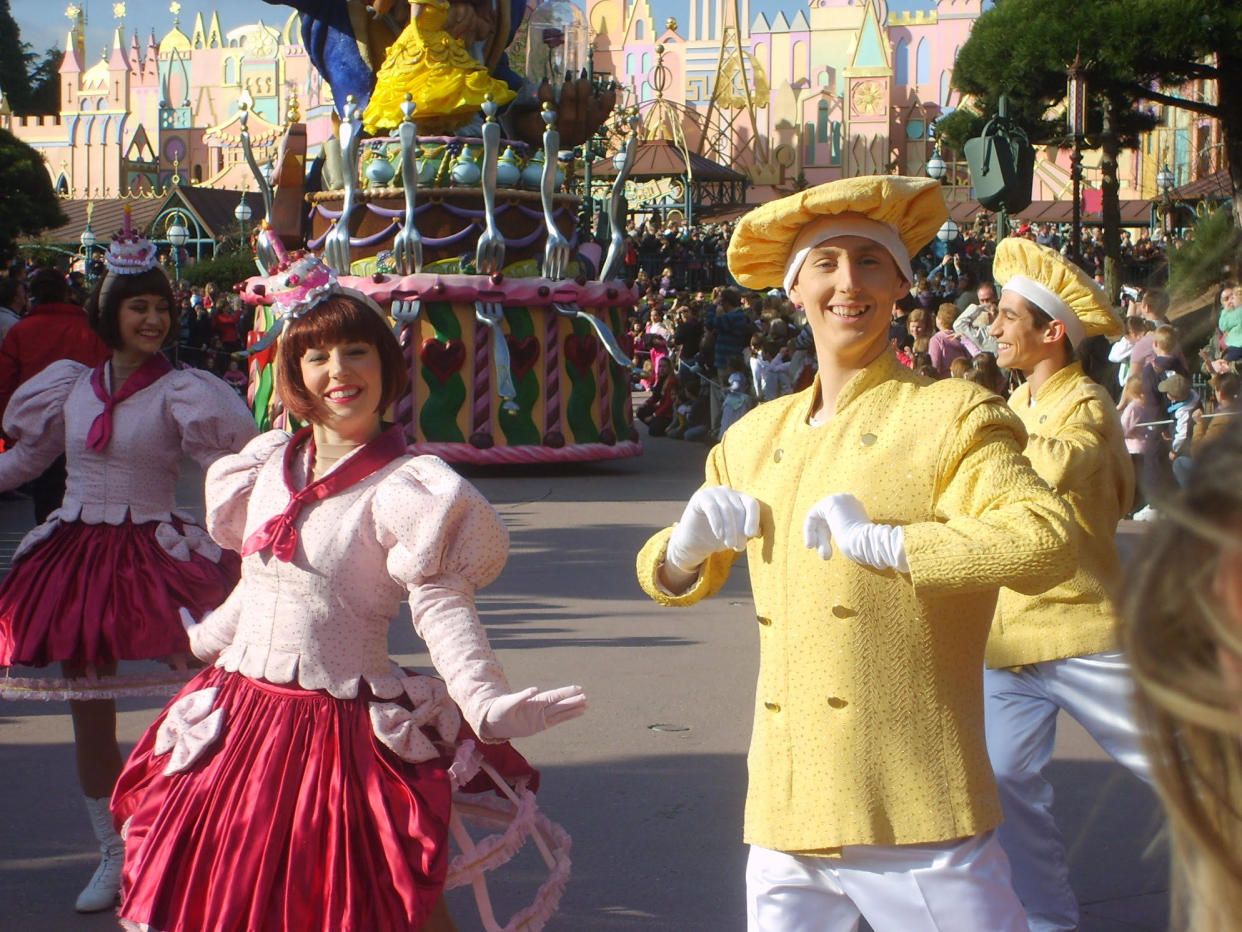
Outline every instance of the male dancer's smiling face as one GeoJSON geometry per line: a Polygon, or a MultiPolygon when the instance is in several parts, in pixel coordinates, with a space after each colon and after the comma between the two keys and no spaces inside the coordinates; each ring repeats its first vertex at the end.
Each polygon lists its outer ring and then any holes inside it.
{"type": "Polygon", "coordinates": [[[862,368],[887,348],[892,305],[910,288],[885,246],[863,237],[848,235],[830,239],[814,247],[806,257],[790,290],[791,299],[804,308],[813,332],[821,367],[830,361],[823,358],[828,353],[837,364],[847,368],[862,368]]]}

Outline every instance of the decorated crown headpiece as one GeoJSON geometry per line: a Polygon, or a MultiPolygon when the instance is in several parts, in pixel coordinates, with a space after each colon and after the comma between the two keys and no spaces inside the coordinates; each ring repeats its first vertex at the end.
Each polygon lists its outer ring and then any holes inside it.
{"type": "Polygon", "coordinates": [[[278,262],[268,267],[268,276],[262,283],[274,311],[280,318],[295,318],[300,317],[325,298],[341,289],[332,269],[313,253],[301,250],[289,254],[279,236],[271,236],[270,240],[278,262]]]}
{"type": "Polygon", "coordinates": [[[113,236],[105,256],[105,262],[109,272],[124,275],[138,275],[158,266],[157,249],[155,245],[133,229],[130,205],[125,205],[124,211],[123,228],[113,236]]]}
{"type": "Polygon", "coordinates": [[[301,250],[289,253],[278,235],[269,229],[269,239],[278,261],[267,268],[268,274],[253,290],[265,296],[276,316],[276,320],[261,340],[246,351],[252,355],[262,351],[271,345],[289,320],[300,318],[324,300],[334,294],[346,295],[364,304],[383,318],[385,312],[372,297],[360,291],[342,286],[337,279],[335,272],[320,257],[309,251],[301,250]]]}

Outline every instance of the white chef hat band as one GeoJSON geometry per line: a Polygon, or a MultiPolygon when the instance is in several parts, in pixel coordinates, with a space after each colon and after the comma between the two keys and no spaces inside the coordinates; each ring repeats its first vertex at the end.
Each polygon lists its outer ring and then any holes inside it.
{"type": "Polygon", "coordinates": [[[895,228],[890,225],[859,214],[835,214],[824,216],[804,226],[795,239],[791,248],[783,284],[787,294],[795,282],[801,267],[812,249],[831,239],[844,236],[854,236],[866,239],[881,245],[892,257],[907,282],[914,282],[909,253],[895,228]]]}
{"type": "Polygon", "coordinates": [[[1063,323],[1071,345],[1077,346],[1085,336],[1085,330],[1082,323],[1076,314],[1061,297],[1041,283],[1027,276],[1016,275],[1003,285],[1003,291],[1012,291],[1033,304],[1051,317],[1063,323]]]}

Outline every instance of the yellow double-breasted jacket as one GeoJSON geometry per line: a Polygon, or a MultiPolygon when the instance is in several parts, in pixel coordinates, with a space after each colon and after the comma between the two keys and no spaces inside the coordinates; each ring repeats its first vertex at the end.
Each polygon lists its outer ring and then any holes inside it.
{"type": "MultiPolygon", "coordinates": [[[[761,504],[761,532],[746,549],[759,625],[761,654],[749,764],[745,841],[777,850],[829,853],[842,845],[927,843],[971,835],[998,825],[1000,809],[984,743],[981,681],[985,643],[1000,583],[1031,592],[1046,588],[1072,572],[1068,510],[1021,456],[1026,433],[1003,401],[960,379],[929,383],[885,353],[843,387],[831,422],[816,428],[807,423],[819,386],[761,406],[732,427],[708,459],[706,485],[725,485],[754,497],[761,504]],[[902,525],[910,574],[873,570],[836,554],[826,562],[803,544],[802,521],[813,503],[836,491],[857,495],[872,521],[902,525]]],[[[666,605],[689,605],[720,590],[737,555],[730,551],[710,557],[690,591],[673,597],[655,579],[672,528],[657,533],[637,556],[639,582],[651,597],[666,605]]]]}
{"type": "Polygon", "coordinates": [[[1031,405],[1029,383],[1018,387],[1009,402],[1029,433],[1025,453],[1037,473],[1064,499],[1073,514],[1077,564],[1072,577],[1040,593],[1028,594],[1002,588],[985,657],[989,667],[1002,668],[1114,650],[1118,643],[1116,599],[1123,576],[1115,540],[1117,524],[1133,502],[1134,475],[1116,406],[1104,388],[1089,378],[1076,362],[1048,377],[1031,405]]]}

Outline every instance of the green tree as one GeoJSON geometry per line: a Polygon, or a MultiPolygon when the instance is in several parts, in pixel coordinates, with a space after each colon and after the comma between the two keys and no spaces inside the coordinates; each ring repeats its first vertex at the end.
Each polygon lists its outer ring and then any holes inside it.
{"type": "Polygon", "coordinates": [[[0,0],[0,87],[14,112],[26,113],[30,104],[31,94],[30,72],[33,58],[28,45],[21,40],[19,28],[12,14],[9,0],[0,0]]]}
{"type": "Polygon", "coordinates": [[[181,277],[192,285],[202,286],[212,282],[223,292],[230,293],[235,285],[244,282],[258,273],[253,254],[237,250],[236,241],[228,244],[230,251],[222,251],[216,257],[182,265],[181,277]]]}
{"type": "Polygon", "coordinates": [[[47,169],[39,152],[6,131],[0,129],[0,260],[7,262],[14,256],[16,239],[37,235],[44,230],[66,223],[67,219],[61,211],[59,199],[55,195],[47,169]]]}
{"type": "MultiPolygon", "coordinates": [[[[1155,123],[1153,104],[1178,107],[1219,119],[1233,182],[1235,222],[1242,222],[1242,73],[1242,50],[1235,48],[1242,23],[1242,0],[1000,0],[977,21],[955,64],[954,85],[975,96],[984,114],[991,112],[1000,93],[1010,96],[1010,112],[1038,142],[1065,142],[1064,118],[1047,118],[1064,104],[1067,66],[1081,52],[1092,105],[1088,133],[1102,150],[1104,217],[1112,286],[1115,290],[1119,235],[1116,160],[1121,149],[1136,142],[1137,134],[1155,123]],[[1168,89],[1199,81],[1214,82],[1217,104],[1205,103],[1194,95],[1182,98],[1168,89]]],[[[942,121],[937,129],[958,144],[973,126],[969,113],[942,121]]]]}
{"type": "Polygon", "coordinates": [[[59,69],[64,57],[64,51],[55,45],[45,50],[42,56],[29,73],[30,89],[29,112],[33,114],[53,114],[59,112],[60,96],[60,78],[59,69]]]}

